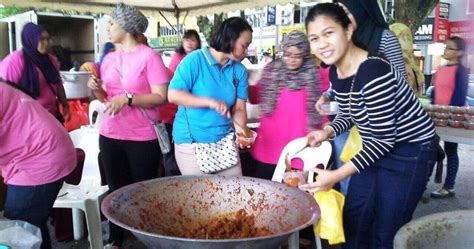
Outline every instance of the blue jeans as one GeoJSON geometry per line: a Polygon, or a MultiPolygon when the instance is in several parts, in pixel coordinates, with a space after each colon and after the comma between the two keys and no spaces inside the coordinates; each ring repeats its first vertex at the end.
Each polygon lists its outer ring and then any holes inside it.
{"type": "MultiPolygon", "coordinates": [[[[334,149],[334,160],[336,169],[342,167],[345,163],[339,159],[340,156],[345,145],[349,135],[349,131],[347,131],[335,137],[333,141],[334,149]]],[[[349,186],[350,178],[352,177],[347,177],[347,178],[339,182],[341,194],[342,193],[346,196],[347,192],[349,186]]]]}
{"type": "Polygon", "coordinates": [[[63,179],[51,183],[35,186],[25,186],[7,185],[7,193],[4,212],[5,217],[12,220],[22,220],[32,224],[40,228],[42,236],[42,241],[41,249],[47,249],[51,248],[51,242],[47,225],[47,221],[50,215],[54,203],[63,183],[63,179]]]}
{"type": "Polygon", "coordinates": [[[346,238],[346,242],[343,247],[348,249],[385,248],[393,249],[393,240],[398,229],[411,220],[414,211],[426,187],[430,172],[436,161],[436,141],[425,143],[399,145],[373,165],[360,173],[352,176],[346,199],[343,213],[344,227],[346,238]]]}

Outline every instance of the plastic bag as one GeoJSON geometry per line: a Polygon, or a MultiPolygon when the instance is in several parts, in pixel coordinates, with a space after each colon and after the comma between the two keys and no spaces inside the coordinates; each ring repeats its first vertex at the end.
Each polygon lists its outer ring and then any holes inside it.
{"type": "MultiPolygon", "coordinates": [[[[78,100],[68,100],[69,109],[71,117],[71,119],[70,120],[65,122],[64,125],[67,131],[71,131],[79,128],[83,125],[85,125],[89,124],[89,115],[88,117],[89,101],[87,100],[82,100],[76,99],[78,100]]],[[[61,108],[60,107],[62,113],[62,106],[61,108]]]]}
{"type": "Polygon", "coordinates": [[[42,241],[41,232],[39,228],[31,224],[24,221],[16,220],[10,220],[6,221],[0,221],[0,244],[8,245],[12,248],[31,249],[39,249],[41,245],[42,241]]]}
{"type": "Polygon", "coordinates": [[[327,239],[330,245],[337,244],[345,242],[345,238],[343,226],[343,214],[342,214],[345,198],[341,193],[332,189],[328,191],[320,191],[315,193],[314,197],[316,201],[320,207],[321,212],[321,216],[318,222],[314,227],[314,231],[320,238],[327,239]]]}
{"type": "Polygon", "coordinates": [[[354,157],[362,148],[362,140],[360,135],[356,126],[354,126],[351,130],[349,134],[348,138],[340,155],[340,160],[346,163],[354,157]]]}

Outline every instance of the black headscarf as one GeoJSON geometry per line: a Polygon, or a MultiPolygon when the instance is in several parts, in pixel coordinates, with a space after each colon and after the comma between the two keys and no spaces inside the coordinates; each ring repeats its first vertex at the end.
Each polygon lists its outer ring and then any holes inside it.
{"type": "Polygon", "coordinates": [[[345,5],[346,7],[356,20],[357,28],[354,33],[354,37],[356,42],[360,43],[365,46],[368,51],[374,53],[379,53],[379,48],[380,42],[384,29],[388,29],[388,25],[385,20],[377,1],[378,0],[338,0],[335,2],[339,2],[345,5]]]}

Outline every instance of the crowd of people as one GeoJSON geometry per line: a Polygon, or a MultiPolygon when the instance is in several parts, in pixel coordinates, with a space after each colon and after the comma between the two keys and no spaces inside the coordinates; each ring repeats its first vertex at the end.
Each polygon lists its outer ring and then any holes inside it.
{"type": "MultiPolygon", "coordinates": [[[[143,34],[148,26],[147,18],[135,7],[119,3],[113,10],[108,29],[110,42],[105,45],[100,61],[85,63],[81,69],[92,73],[88,86],[105,107],[99,130],[99,145],[107,182],[111,191],[133,183],[163,176],[184,175],[243,175],[238,149],[250,149],[256,171],[252,176],[268,180],[272,178],[280,154],[286,144],[296,138],[306,137],[308,146],[319,146],[323,141],[332,140],[334,149],[334,169],[312,169],[319,175],[316,182],[299,186],[307,192],[325,191],[337,187],[346,197],[343,215],[346,242],[342,248],[392,248],[394,235],[400,227],[409,222],[426,186],[436,160],[439,141],[433,123],[417,99],[421,77],[414,67],[406,64],[410,53],[402,49],[396,35],[390,31],[376,1],[352,1],[340,0],[333,3],[320,3],[311,8],[305,20],[306,33],[292,30],[281,43],[282,55],[265,65],[262,77],[255,85],[249,86],[247,71],[240,61],[245,58],[252,40],[252,27],[244,18],[236,17],[228,18],[214,31],[208,47],[202,47],[198,31],[187,29],[168,69],[164,64],[159,53],[150,48],[143,34]],[[239,138],[248,137],[246,102],[260,105],[260,125],[254,144],[239,144],[239,138]],[[348,162],[338,159],[351,128],[358,128],[363,148],[348,162]],[[153,123],[164,122],[171,143],[171,150],[163,155],[153,123]],[[338,102],[339,112],[336,116],[325,116],[322,106],[330,101],[338,102]],[[164,173],[159,173],[159,164],[164,164],[164,173]],[[218,159],[211,154],[223,152],[218,159]]],[[[42,248],[52,248],[46,222],[64,179],[76,166],[76,155],[71,141],[61,123],[70,118],[57,60],[48,53],[49,33],[39,25],[27,23],[22,30],[22,48],[6,57],[0,64],[0,138],[0,168],[8,188],[4,217],[28,221],[41,229],[43,239],[42,248]]],[[[465,106],[467,70],[461,63],[466,45],[461,38],[452,37],[447,43],[444,57],[449,63],[435,76],[433,98],[434,104],[465,106]]],[[[435,198],[452,197],[458,164],[457,144],[444,142],[448,162],[448,172],[444,186],[431,194],[435,198]]],[[[124,229],[110,222],[109,246],[120,249],[124,241],[124,229]]],[[[397,35],[407,30],[401,25],[391,27],[397,35]]]]}

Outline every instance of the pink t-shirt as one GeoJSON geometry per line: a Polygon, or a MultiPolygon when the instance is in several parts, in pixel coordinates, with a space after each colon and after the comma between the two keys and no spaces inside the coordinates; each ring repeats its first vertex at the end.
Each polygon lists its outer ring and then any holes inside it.
{"type": "Polygon", "coordinates": [[[434,80],[434,86],[436,90],[434,104],[441,105],[450,105],[452,96],[453,96],[454,90],[456,86],[456,73],[459,66],[445,66],[440,68],[439,68],[435,75],[434,80]]]}
{"type": "Polygon", "coordinates": [[[61,124],[32,98],[4,83],[0,83],[0,166],[5,183],[8,184],[24,186],[34,186],[53,182],[62,178],[69,174],[74,168],[76,164],[76,153],[72,142],[67,132],[61,124]]]}
{"type": "MultiPolygon", "coordinates": [[[[24,66],[23,52],[20,50],[12,53],[3,60],[0,64],[0,77],[15,83],[20,84],[20,82],[24,66]]],[[[44,76],[38,67],[37,69],[39,80],[39,87],[40,95],[36,100],[47,110],[51,113],[55,115],[56,109],[56,100],[55,96],[52,92],[44,76]]],[[[53,64],[59,72],[59,65],[55,57],[49,55],[50,58],[53,64]]],[[[53,89],[57,92],[61,84],[53,84],[53,89]]]]}
{"type": "MultiPolygon", "coordinates": [[[[167,84],[169,81],[168,70],[164,65],[160,55],[152,49],[144,45],[140,45],[131,52],[116,51],[108,54],[101,65],[100,71],[109,99],[119,95],[125,95],[126,91],[138,95],[151,93],[151,85],[167,84]],[[121,84],[119,71],[121,72],[123,79],[121,84]]],[[[104,115],[100,127],[100,134],[106,137],[114,139],[136,141],[147,141],[156,139],[156,135],[151,125],[138,107],[125,106],[114,116],[104,115]]],[[[149,108],[145,110],[154,121],[158,120],[158,113],[157,108],[149,108]]]]}
{"type": "Polygon", "coordinates": [[[260,126],[258,130],[258,135],[251,151],[252,156],[259,161],[270,164],[276,164],[280,155],[280,154],[287,143],[296,138],[306,136],[308,132],[307,127],[308,122],[307,107],[307,93],[306,89],[296,91],[285,89],[283,89],[280,94],[274,110],[270,116],[262,116],[260,120],[260,126]]]}

